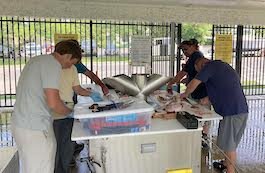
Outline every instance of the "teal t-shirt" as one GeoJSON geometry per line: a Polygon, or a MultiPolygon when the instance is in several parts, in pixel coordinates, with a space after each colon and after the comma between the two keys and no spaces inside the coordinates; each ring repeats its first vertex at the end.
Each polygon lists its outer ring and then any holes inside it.
{"type": "Polygon", "coordinates": [[[78,73],[86,73],[84,72],[88,70],[86,66],[82,63],[81,62],[77,64],[75,64],[75,65],[77,69],[78,73]]]}

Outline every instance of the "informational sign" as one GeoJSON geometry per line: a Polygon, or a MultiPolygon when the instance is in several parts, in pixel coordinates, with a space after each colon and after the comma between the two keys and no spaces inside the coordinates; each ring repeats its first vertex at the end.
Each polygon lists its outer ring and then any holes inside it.
{"type": "Polygon", "coordinates": [[[136,35],[138,36],[132,36],[131,43],[131,64],[137,66],[143,66],[151,64],[151,38],[147,36],[140,36],[136,35]]]}
{"type": "Polygon", "coordinates": [[[216,35],[215,46],[215,59],[217,59],[221,60],[230,64],[232,63],[232,53],[233,49],[232,40],[232,34],[218,34],[216,35]]]}
{"type": "Polygon", "coordinates": [[[183,169],[177,169],[173,170],[169,170],[165,173],[192,173],[192,169],[190,168],[187,168],[183,169]]]}
{"type": "Polygon", "coordinates": [[[56,33],[55,35],[54,33],[54,43],[56,44],[61,41],[66,40],[72,39],[77,40],[78,40],[78,34],[60,34],[56,33]]]}

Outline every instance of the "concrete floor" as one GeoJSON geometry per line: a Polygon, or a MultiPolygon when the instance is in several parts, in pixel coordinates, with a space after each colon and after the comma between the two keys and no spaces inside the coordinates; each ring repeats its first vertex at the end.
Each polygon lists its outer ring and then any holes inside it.
{"type": "MultiPolygon", "coordinates": [[[[242,139],[237,150],[238,156],[237,160],[237,164],[240,173],[265,173],[265,97],[248,97],[249,113],[249,117],[247,125],[242,139]]],[[[208,169],[205,162],[208,151],[202,150],[202,173],[215,173],[219,172],[213,169],[208,169]]],[[[72,169],[72,173],[88,173],[88,169],[86,163],[80,163],[78,160],[76,166],[72,169]]],[[[213,155],[214,159],[220,159],[224,158],[220,152],[213,146],[213,155]]],[[[213,125],[213,135],[216,136],[217,132],[218,123],[216,121],[213,125]]],[[[84,157],[86,152],[85,148],[80,157],[84,157]]]]}

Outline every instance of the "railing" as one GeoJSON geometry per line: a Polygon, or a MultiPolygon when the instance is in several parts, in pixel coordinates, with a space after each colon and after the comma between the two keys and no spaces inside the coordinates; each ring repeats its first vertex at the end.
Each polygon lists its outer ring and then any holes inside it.
{"type": "MultiPolygon", "coordinates": [[[[0,107],[11,107],[15,104],[16,85],[21,72],[26,62],[31,58],[37,55],[51,53],[54,47],[54,33],[69,34],[77,34],[80,43],[84,51],[82,60],[84,64],[101,78],[122,74],[130,75],[134,73],[145,73],[147,69],[143,66],[133,66],[131,63],[132,58],[130,52],[132,36],[137,35],[152,37],[151,62],[151,67],[152,73],[167,75],[176,74],[176,71],[180,69],[180,52],[178,52],[177,45],[181,39],[181,23],[172,28],[169,23],[125,22],[127,21],[109,21],[87,20],[44,18],[21,17],[0,17],[0,107]],[[172,53],[174,52],[173,57],[177,57],[172,66],[172,53]],[[172,46],[172,35],[174,40],[176,44],[172,46]],[[170,50],[173,46],[175,50],[170,50]]],[[[254,95],[265,94],[265,64],[264,60],[265,50],[265,40],[264,38],[265,28],[260,26],[244,26],[214,25],[212,31],[212,49],[206,50],[211,52],[210,56],[214,57],[215,34],[233,34],[233,51],[232,66],[239,72],[244,91],[246,95],[254,95]],[[242,38],[241,47],[237,45],[240,43],[237,38],[242,38]]],[[[90,79],[80,74],[81,83],[91,83],[90,79]]]]}
{"type": "Polygon", "coordinates": [[[265,27],[259,26],[242,26],[218,25],[214,25],[213,30],[213,34],[212,41],[213,39],[212,52],[213,57],[214,55],[214,44],[216,34],[231,34],[233,37],[233,50],[232,65],[236,70],[240,76],[243,88],[246,95],[265,95],[265,60],[264,62],[265,54],[265,27]]]}
{"type": "MultiPolygon", "coordinates": [[[[31,58],[37,55],[51,53],[54,48],[54,33],[67,34],[76,34],[83,50],[84,50],[82,62],[92,71],[98,75],[101,79],[107,77],[122,74],[130,75],[134,73],[145,73],[147,69],[143,66],[133,66],[131,63],[131,57],[130,52],[132,36],[136,35],[147,36],[153,39],[152,60],[151,66],[152,72],[165,75],[169,75],[170,71],[169,67],[171,64],[169,60],[170,52],[170,25],[167,23],[128,22],[114,21],[81,20],[73,19],[36,18],[27,17],[1,17],[0,22],[0,98],[0,107],[11,107],[15,104],[16,85],[21,72],[25,64],[31,58]],[[154,44],[160,38],[162,39],[167,38],[165,47],[157,46],[154,44]]],[[[91,81],[87,77],[80,75],[81,83],[90,83],[91,81]]]]}

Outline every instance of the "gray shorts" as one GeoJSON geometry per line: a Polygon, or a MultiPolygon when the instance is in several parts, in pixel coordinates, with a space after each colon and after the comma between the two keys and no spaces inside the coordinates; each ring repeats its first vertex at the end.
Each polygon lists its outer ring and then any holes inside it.
{"type": "Polygon", "coordinates": [[[242,113],[244,114],[240,114],[231,116],[226,116],[222,118],[224,119],[220,121],[219,125],[217,141],[217,145],[224,151],[228,152],[229,151],[236,151],[236,149],[241,139],[243,134],[246,127],[247,117],[248,119],[248,113],[242,113]]]}

